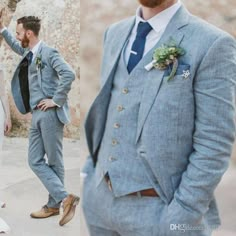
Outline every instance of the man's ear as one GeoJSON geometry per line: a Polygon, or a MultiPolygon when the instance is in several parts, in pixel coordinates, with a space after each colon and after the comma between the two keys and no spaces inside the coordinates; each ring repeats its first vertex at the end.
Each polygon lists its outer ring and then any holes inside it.
{"type": "Polygon", "coordinates": [[[30,30],[26,30],[26,35],[28,38],[32,36],[33,35],[33,31],[30,30]]]}

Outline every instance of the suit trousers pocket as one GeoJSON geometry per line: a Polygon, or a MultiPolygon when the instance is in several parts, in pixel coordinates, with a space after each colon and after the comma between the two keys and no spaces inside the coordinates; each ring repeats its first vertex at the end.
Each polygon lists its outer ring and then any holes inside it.
{"type": "Polygon", "coordinates": [[[156,197],[144,197],[128,196],[124,196],[114,201],[116,205],[114,209],[116,213],[114,217],[114,221],[115,221],[119,229],[120,229],[121,235],[145,235],[146,231],[146,235],[155,236],[159,236],[158,232],[160,225],[160,220],[164,211],[166,207],[164,203],[160,198],[156,197]],[[133,234],[130,233],[133,232],[133,234]]]}

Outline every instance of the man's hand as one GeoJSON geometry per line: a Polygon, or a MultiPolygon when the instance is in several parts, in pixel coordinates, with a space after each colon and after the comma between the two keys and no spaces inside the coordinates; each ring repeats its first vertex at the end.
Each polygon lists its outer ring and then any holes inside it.
{"type": "Polygon", "coordinates": [[[56,106],[52,99],[44,99],[41,101],[40,102],[37,106],[37,108],[43,111],[45,111],[50,108],[52,108],[56,106]]]}
{"type": "Polygon", "coordinates": [[[3,8],[2,10],[1,8],[0,15],[0,29],[1,31],[4,27],[4,18],[6,17],[4,17],[6,13],[5,8],[3,8]]]}

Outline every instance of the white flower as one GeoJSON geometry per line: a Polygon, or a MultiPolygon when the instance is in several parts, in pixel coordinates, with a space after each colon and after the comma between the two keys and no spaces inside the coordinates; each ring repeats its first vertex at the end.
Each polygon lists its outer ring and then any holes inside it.
{"type": "Polygon", "coordinates": [[[148,72],[149,71],[153,68],[155,63],[156,63],[156,60],[153,60],[153,61],[146,65],[145,68],[148,72]]]}
{"type": "Polygon", "coordinates": [[[183,72],[182,77],[185,79],[189,78],[190,74],[190,71],[188,70],[185,71],[184,69],[183,72]]]}

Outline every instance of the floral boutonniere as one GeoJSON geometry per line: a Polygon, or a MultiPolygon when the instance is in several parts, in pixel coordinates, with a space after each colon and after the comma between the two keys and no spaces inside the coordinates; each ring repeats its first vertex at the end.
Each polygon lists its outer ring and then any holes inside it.
{"type": "Polygon", "coordinates": [[[153,61],[144,67],[148,71],[150,71],[153,67],[160,70],[164,70],[168,68],[170,65],[174,65],[172,66],[172,70],[167,80],[168,81],[172,79],[175,75],[178,67],[178,58],[184,55],[185,54],[185,50],[177,46],[173,40],[171,43],[167,44],[165,44],[155,50],[153,56],[153,61]]]}
{"type": "Polygon", "coordinates": [[[37,56],[36,59],[35,63],[37,67],[38,70],[42,70],[44,67],[44,65],[42,61],[41,56],[37,56]]]}

